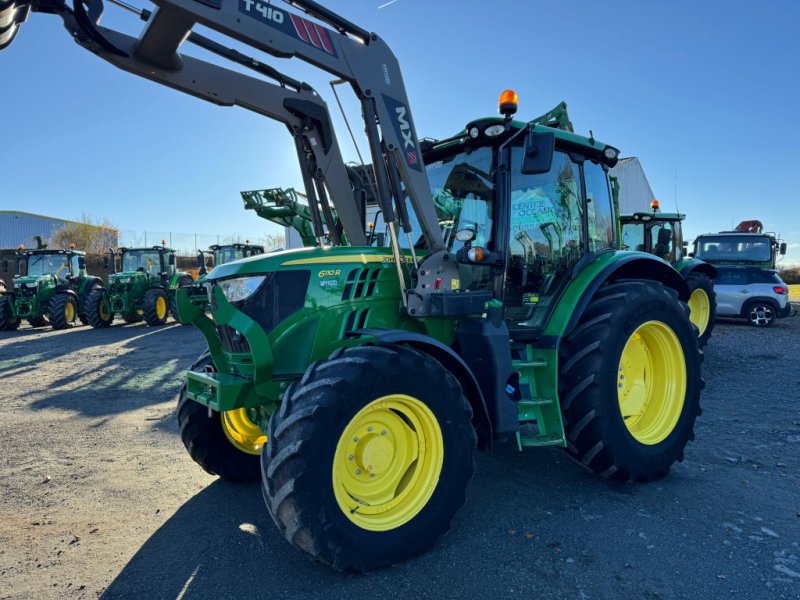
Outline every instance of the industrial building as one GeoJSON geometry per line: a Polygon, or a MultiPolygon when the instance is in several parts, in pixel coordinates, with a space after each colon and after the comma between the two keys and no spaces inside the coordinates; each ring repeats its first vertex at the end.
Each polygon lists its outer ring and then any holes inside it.
{"type": "MultiPolygon", "coordinates": [[[[66,225],[77,225],[78,222],[21,211],[7,210],[0,210],[0,248],[15,248],[21,244],[27,247],[37,247],[36,237],[40,236],[46,244],[54,232],[66,225]]],[[[108,228],[96,227],[102,230],[107,242],[103,247],[117,247],[119,234],[117,230],[108,228]]]]}
{"type": "Polygon", "coordinates": [[[634,157],[621,158],[616,166],[610,170],[609,175],[617,178],[620,187],[619,200],[620,214],[631,214],[635,212],[645,212],[650,210],[650,202],[656,199],[638,158],[634,157]]]}

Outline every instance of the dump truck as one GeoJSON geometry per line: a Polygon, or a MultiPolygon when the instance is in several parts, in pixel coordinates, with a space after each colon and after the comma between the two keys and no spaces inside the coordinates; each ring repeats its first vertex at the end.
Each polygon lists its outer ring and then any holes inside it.
{"type": "Polygon", "coordinates": [[[713,331],[716,315],[716,296],[714,290],[714,280],[718,273],[713,265],[688,255],[683,237],[682,223],[687,215],[676,213],[661,213],[659,202],[655,199],[651,204],[651,212],[636,212],[632,214],[620,216],[621,228],[620,244],[623,250],[631,249],[651,253],[668,262],[684,277],[691,293],[688,303],[690,310],[690,318],[698,330],[699,342],[701,347],[706,345],[713,331]]]}
{"type": "Polygon", "coordinates": [[[295,144],[317,247],[274,253],[222,265],[206,276],[211,317],[193,303],[186,289],[177,290],[178,313],[202,332],[209,346],[190,370],[178,400],[178,424],[189,455],[207,471],[231,480],[260,479],[267,509],[286,540],[314,558],[343,571],[365,571],[401,561],[429,549],[449,529],[475,469],[474,449],[510,442],[520,449],[556,445],[593,474],[619,481],[652,481],[666,476],[674,462],[682,460],[700,411],[701,355],[687,304],[691,294],[683,277],[666,262],[646,253],[620,250],[607,170],[618,160],[618,149],[593,137],[513,118],[519,101],[511,89],[500,95],[499,116],[472,119],[449,139],[420,142],[398,61],[384,40],[315,1],[293,0],[289,3],[159,0],[157,9],[138,13],[147,23],[138,38],[98,25],[100,6],[55,9],[78,44],[118,68],[219,105],[237,105],[284,123],[295,144]],[[308,85],[191,30],[197,23],[278,58],[296,57],[349,84],[360,102],[374,181],[353,177],[342,157],[325,101],[308,85]],[[364,203],[371,185],[388,233],[385,247],[368,246],[364,203]],[[177,52],[184,41],[257,73],[257,78],[177,52]]]}
{"type": "MultiPolygon", "coordinates": [[[[25,249],[21,245],[15,253],[14,268],[15,274],[11,288],[0,297],[0,331],[16,330],[24,319],[33,327],[43,327],[49,325],[54,329],[66,329],[79,320],[85,324],[87,320],[87,302],[93,290],[102,286],[102,279],[87,274],[85,253],[74,249],[74,245],[67,249],[25,249]]],[[[4,273],[9,271],[9,261],[4,258],[3,265],[4,273]]]]}

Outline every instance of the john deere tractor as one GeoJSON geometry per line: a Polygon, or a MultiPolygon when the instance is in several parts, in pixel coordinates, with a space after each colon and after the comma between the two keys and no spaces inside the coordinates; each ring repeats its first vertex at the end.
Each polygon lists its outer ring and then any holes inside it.
{"type": "Polygon", "coordinates": [[[364,571],[397,562],[429,549],[450,527],[475,469],[473,450],[507,442],[519,447],[557,446],[590,472],[619,481],[649,481],[663,477],[683,455],[700,411],[701,356],[686,302],[691,296],[685,281],[668,263],[648,253],[618,250],[617,229],[607,170],[616,163],[619,150],[556,121],[514,121],[518,98],[510,89],[500,96],[500,117],[474,119],[449,139],[419,143],[398,60],[382,39],[312,0],[290,0],[308,19],[276,3],[160,0],[138,39],[98,25],[100,0],[87,7],[30,6],[59,14],[76,42],[121,69],[220,105],[238,105],[285,123],[294,139],[317,247],[267,254],[218,266],[205,277],[212,317],[192,303],[188,289],[177,290],[178,313],[199,328],[209,346],[189,372],[177,404],[181,437],[191,457],[209,472],[231,480],[260,479],[268,511],[287,540],[310,555],[341,570],[364,571]],[[353,177],[342,157],[326,104],[312,88],[255,59],[191,31],[195,22],[274,56],[303,59],[350,85],[361,105],[374,179],[353,177]],[[388,247],[368,246],[364,204],[372,193],[386,225],[388,247]],[[257,73],[257,78],[177,52],[184,40],[257,73]]]}
{"type": "Polygon", "coordinates": [[[104,258],[105,265],[112,268],[113,272],[108,279],[106,287],[94,290],[88,299],[87,312],[88,322],[97,329],[110,326],[116,314],[120,314],[126,323],[136,323],[143,319],[150,326],[163,325],[167,320],[171,310],[175,318],[177,314],[175,304],[175,293],[178,288],[192,286],[193,280],[189,273],[176,271],[176,261],[175,250],[164,246],[163,241],[161,246],[138,248],[122,248],[117,251],[111,251],[104,258]],[[117,257],[119,258],[120,270],[116,270],[117,257]]]}
{"type": "MultiPolygon", "coordinates": [[[[88,297],[95,288],[102,286],[102,281],[97,277],[89,276],[86,271],[85,254],[72,248],[64,250],[42,249],[37,250],[20,248],[15,255],[15,275],[12,288],[0,296],[0,331],[16,330],[23,319],[27,320],[32,327],[51,325],[54,329],[67,329],[78,319],[85,323],[88,297]],[[21,276],[23,263],[26,267],[26,274],[21,276]]],[[[8,260],[3,260],[3,268],[6,273],[9,269],[8,260]]]]}
{"type": "Polygon", "coordinates": [[[716,298],[713,282],[718,273],[714,266],[687,254],[682,233],[682,222],[685,218],[684,214],[660,212],[658,201],[653,201],[650,212],[639,212],[629,215],[620,215],[621,227],[621,247],[625,250],[629,249],[651,253],[668,262],[684,277],[691,293],[688,303],[690,310],[690,319],[698,329],[699,343],[701,347],[705,346],[713,331],[716,314],[716,298]]]}
{"type": "MultiPolygon", "coordinates": [[[[265,252],[264,246],[250,243],[248,239],[244,244],[240,243],[236,243],[210,246],[208,252],[212,256],[214,267],[247,257],[259,255],[265,252]]],[[[200,263],[200,276],[207,274],[207,270],[204,252],[200,251],[198,255],[198,260],[200,263]]]]}

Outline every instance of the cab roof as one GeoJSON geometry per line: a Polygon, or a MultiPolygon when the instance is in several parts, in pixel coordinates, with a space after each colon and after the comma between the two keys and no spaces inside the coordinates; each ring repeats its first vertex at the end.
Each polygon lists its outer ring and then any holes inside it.
{"type": "Polygon", "coordinates": [[[683,221],[687,215],[679,213],[669,213],[635,212],[634,213],[625,215],[620,215],[620,219],[623,221],[641,221],[646,222],[669,221],[683,221]]]}
{"type": "Polygon", "coordinates": [[[58,254],[85,256],[86,252],[72,249],[22,249],[16,251],[19,255],[26,256],[39,255],[58,254]]]}

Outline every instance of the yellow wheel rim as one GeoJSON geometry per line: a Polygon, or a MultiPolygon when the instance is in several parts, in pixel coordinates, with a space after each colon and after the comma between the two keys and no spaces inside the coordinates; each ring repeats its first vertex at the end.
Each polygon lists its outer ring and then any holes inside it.
{"type": "Polygon", "coordinates": [[[267,441],[267,436],[262,433],[258,425],[249,418],[248,409],[243,408],[221,413],[222,428],[227,438],[237,449],[248,454],[257,455],[261,454],[263,446],[267,441]]]}
{"type": "Polygon", "coordinates": [[[163,296],[159,296],[156,300],[156,304],[155,306],[156,310],[156,314],[159,319],[165,318],[167,314],[167,302],[163,296]]]}
{"type": "Polygon", "coordinates": [[[68,301],[65,306],[64,313],[65,320],[69,323],[75,320],[75,307],[72,302],[68,301]]]}
{"type": "Polygon", "coordinates": [[[711,310],[710,301],[708,296],[705,290],[699,288],[693,291],[688,302],[690,310],[690,319],[693,324],[698,327],[699,335],[703,335],[709,323],[711,310]]]}
{"type": "Polygon", "coordinates": [[[621,413],[628,430],[637,441],[646,445],[655,445],[666,439],[676,426],[683,409],[687,383],[686,363],[682,347],[674,331],[665,323],[658,321],[648,321],[639,326],[629,338],[621,354],[618,372],[618,400],[621,413]]]}
{"type": "Polygon", "coordinates": [[[103,321],[107,321],[111,318],[111,314],[107,308],[105,303],[101,298],[99,305],[99,313],[100,317],[103,321]]]}
{"type": "Polygon", "coordinates": [[[438,422],[432,411],[422,402],[408,395],[394,394],[377,399],[363,408],[352,418],[339,439],[333,459],[333,484],[336,501],[346,517],[363,529],[374,531],[387,531],[401,526],[413,519],[424,507],[431,498],[440,477],[444,457],[443,436],[438,422]]]}

